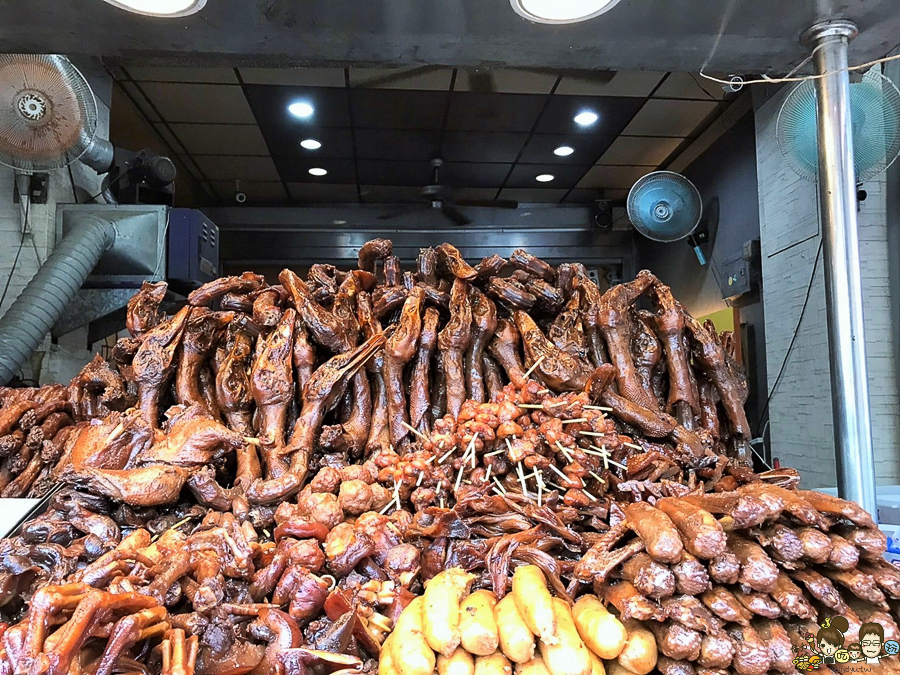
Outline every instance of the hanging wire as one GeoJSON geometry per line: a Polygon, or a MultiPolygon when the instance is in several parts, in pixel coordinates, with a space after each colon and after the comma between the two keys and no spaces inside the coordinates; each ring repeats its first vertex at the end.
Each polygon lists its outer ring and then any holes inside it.
{"type": "Polygon", "coordinates": [[[793,69],[789,75],[781,78],[770,78],[764,75],[759,79],[751,80],[742,80],[738,83],[714,77],[700,71],[699,75],[708,80],[725,85],[729,85],[776,84],[792,82],[799,82],[822,79],[838,73],[865,70],[879,64],[900,59],[900,54],[885,57],[854,66],[819,74],[796,77],[790,76],[809,61],[812,57],[812,53],[806,59],[793,69]]]}

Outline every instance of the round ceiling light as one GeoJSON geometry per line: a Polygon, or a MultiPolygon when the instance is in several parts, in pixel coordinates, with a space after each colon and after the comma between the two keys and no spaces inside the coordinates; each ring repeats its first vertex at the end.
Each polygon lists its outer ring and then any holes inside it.
{"type": "Polygon", "coordinates": [[[546,183],[554,180],[555,176],[551,174],[541,174],[537,175],[535,179],[539,182],[546,183]]]}
{"type": "Polygon", "coordinates": [[[295,117],[300,118],[310,118],[314,113],[315,109],[310,103],[303,101],[297,101],[290,104],[288,108],[289,113],[295,117]]]}
{"type": "Polygon", "coordinates": [[[610,10],[617,4],[620,0],[510,0],[511,5],[518,14],[529,20],[537,23],[554,24],[574,23],[591,19],[610,10]]]}
{"type": "Polygon", "coordinates": [[[171,18],[182,17],[198,13],[206,4],[208,0],[104,0],[109,4],[130,12],[148,16],[171,18]]]}
{"type": "Polygon", "coordinates": [[[301,147],[307,150],[312,150],[312,151],[320,149],[323,145],[318,140],[312,139],[306,139],[300,142],[301,147]]]}
{"type": "Polygon", "coordinates": [[[565,157],[572,155],[575,151],[572,147],[564,145],[556,148],[553,152],[556,156],[565,157]]]}
{"type": "Polygon", "coordinates": [[[309,169],[309,174],[318,177],[324,176],[328,173],[326,169],[317,167],[309,169]]]}
{"type": "Polygon", "coordinates": [[[573,121],[580,126],[590,126],[596,123],[599,118],[598,114],[589,110],[578,113],[573,119],[573,121]]]}

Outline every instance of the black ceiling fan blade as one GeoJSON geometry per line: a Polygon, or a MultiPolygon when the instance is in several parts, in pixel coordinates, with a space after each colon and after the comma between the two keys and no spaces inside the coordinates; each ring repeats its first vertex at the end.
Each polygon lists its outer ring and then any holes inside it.
{"type": "Polygon", "coordinates": [[[454,206],[445,203],[440,207],[440,212],[457,226],[462,226],[470,224],[472,221],[468,218],[458,209],[454,206]]]}
{"type": "Polygon", "coordinates": [[[431,208],[429,204],[416,204],[408,207],[377,216],[376,220],[386,220],[396,218],[407,214],[429,209],[431,208]]]}
{"type": "Polygon", "coordinates": [[[429,65],[393,72],[385,75],[361,82],[356,87],[367,88],[383,87],[402,82],[412,77],[416,77],[422,75],[435,71],[443,69],[441,66],[429,65]]]}
{"type": "Polygon", "coordinates": [[[464,199],[459,200],[454,200],[452,204],[459,206],[511,209],[518,209],[519,203],[514,200],[486,200],[464,199]]]}

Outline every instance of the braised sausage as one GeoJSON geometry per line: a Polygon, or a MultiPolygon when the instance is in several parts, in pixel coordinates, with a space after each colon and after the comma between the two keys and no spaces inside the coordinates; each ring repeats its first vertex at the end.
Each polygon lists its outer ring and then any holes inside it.
{"type": "Polygon", "coordinates": [[[625,511],[627,524],[643,541],[647,551],[655,560],[665,563],[674,563],[680,559],[683,549],[683,543],[678,531],[671,519],[660,510],[644,502],[637,502],[626,506],[625,511]]]}
{"type": "Polygon", "coordinates": [[[603,584],[598,589],[598,583],[594,585],[595,591],[608,603],[612,604],[619,612],[623,621],[629,619],[661,621],[665,619],[665,614],[661,607],[639,593],[632,583],[626,581],[622,581],[615,584],[603,584]]]}
{"type": "Polygon", "coordinates": [[[684,552],[680,562],[672,566],[672,571],[675,576],[675,589],[678,593],[690,595],[698,595],[707,589],[710,584],[709,576],[706,569],[700,561],[689,553],[684,552]]]}
{"type": "Polygon", "coordinates": [[[701,598],[703,604],[724,621],[737,623],[747,625],[754,614],[745,608],[729,590],[720,586],[715,586],[702,593],[701,598]]]}
{"type": "Polygon", "coordinates": [[[830,609],[836,614],[843,614],[843,610],[846,606],[838,590],[831,581],[817,572],[809,569],[792,571],[789,576],[803,584],[808,592],[817,600],[830,609]]]}
{"type": "Polygon", "coordinates": [[[838,528],[836,531],[848,541],[855,545],[859,550],[860,554],[863,559],[877,562],[881,560],[887,548],[887,537],[880,529],[874,528],[860,528],[850,526],[838,528]]]}
{"type": "Polygon", "coordinates": [[[735,647],[730,637],[723,632],[716,634],[708,634],[703,636],[701,643],[701,649],[698,663],[705,668],[726,668],[731,665],[735,652],[735,647]]]}
{"type": "Polygon", "coordinates": [[[769,595],[753,591],[749,589],[744,590],[736,587],[733,591],[734,597],[748,610],[757,615],[773,619],[777,618],[781,615],[781,611],[780,607],[769,595]]]}
{"type": "Polygon", "coordinates": [[[767,646],[755,629],[750,626],[735,626],[727,630],[728,635],[734,640],[736,651],[731,666],[738,675],[764,675],[768,670],[771,664],[771,659],[767,646]]]}
{"type": "Polygon", "coordinates": [[[846,519],[863,528],[875,528],[876,525],[870,514],[863,509],[856,503],[823,493],[814,491],[797,490],[796,494],[819,512],[827,515],[846,519]]]}
{"type": "Polygon", "coordinates": [[[732,517],[736,529],[746,529],[761,524],[768,516],[768,507],[762,500],[751,494],[735,492],[718,492],[716,493],[694,494],[685,495],[682,499],[714,514],[726,515],[732,517]]]}
{"type": "Polygon", "coordinates": [[[663,675],[696,675],[696,671],[691,663],[687,661],[672,659],[666,656],[660,656],[658,660],[656,668],[663,675]]]}
{"type": "Polygon", "coordinates": [[[783,572],[781,572],[772,591],[772,597],[778,604],[786,614],[795,616],[805,619],[816,619],[817,615],[816,611],[805,598],[801,589],[783,572]]]}
{"type": "Polygon", "coordinates": [[[808,561],[820,564],[825,563],[830,557],[833,545],[828,535],[814,528],[807,527],[801,528],[796,531],[801,541],[803,548],[803,558],[808,561]]]}
{"type": "Polygon", "coordinates": [[[658,563],[645,553],[638,553],[622,564],[622,577],[634,584],[635,588],[644,595],[657,599],[671,596],[675,591],[675,577],[670,569],[658,563]]]}
{"type": "Polygon", "coordinates": [[[828,559],[826,565],[833,568],[841,570],[848,570],[856,568],[859,561],[859,551],[856,546],[843,537],[833,533],[827,534],[832,544],[832,549],[828,559]]]}
{"type": "Polygon", "coordinates": [[[803,545],[798,535],[791,528],[779,523],[760,529],[755,535],[758,542],[767,549],[771,551],[777,559],[792,562],[801,559],[804,553],[803,545]]]}
{"type": "Polygon", "coordinates": [[[741,568],[740,561],[734,553],[726,552],[710,560],[709,565],[708,564],[709,574],[713,581],[724,584],[732,584],[737,583],[741,568]]]}
{"type": "Polygon", "coordinates": [[[662,600],[661,604],[668,618],[681,624],[688,628],[708,634],[718,632],[721,628],[721,622],[694,596],[680,595],[662,600]]]}
{"type": "Polygon", "coordinates": [[[669,497],[658,501],[657,506],[671,519],[682,535],[684,545],[691,554],[704,559],[711,559],[725,551],[727,544],[725,533],[712,514],[681,499],[669,497]]]}
{"type": "Polygon", "coordinates": [[[672,622],[666,623],[651,622],[645,625],[656,637],[658,649],[666,656],[672,659],[694,661],[699,657],[702,638],[699,632],[685,627],[680,624],[672,622]]]}
{"type": "Polygon", "coordinates": [[[774,588],[779,572],[778,568],[761,547],[757,544],[741,536],[731,533],[728,537],[729,549],[737,556],[741,563],[741,570],[739,576],[739,582],[746,585],[755,590],[762,592],[769,592],[774,588]]]}
{"type": "Polygon", "coordinates": [[[767,645],[771,661],[771,668],[780,672],[788,673],[796,671],[793,664],[794,655],[790,638],[784,627],[780,622],[766,619],[757,619],[752,622],[752,626],[767,645]]]}

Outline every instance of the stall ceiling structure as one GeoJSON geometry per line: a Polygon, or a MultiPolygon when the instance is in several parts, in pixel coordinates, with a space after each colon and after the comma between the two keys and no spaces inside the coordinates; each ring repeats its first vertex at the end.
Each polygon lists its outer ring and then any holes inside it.
{"type": "Polygon", "coordinates": [[[677,71],[784,72],[808,53],[797,41],[802,31],[818,20],[849,17],[861,30],[851,55],[855,63],[886,54],[900,42],[900,18],[896,0],[621,0],[611,11],[592,21],[560,27],[532,24],[515,14],[506,0],[210,0],[199,14],[180,20],[157,20],[128,14],[98,0],[33,0],[5,3],[0,52],[30,51],[96,55],[147,63],[152,59],[187,64],[266,66],[297,65],[362,65],[537,66],[556,68],[677,71]]]}
{"type": "Polygon", "coordinates": [[[429,160],[437,156],[446,161],[439,178],[461,198],[547,203],[581,203],[599,197],[622,199],[637,178],[665,163],[715,120],[726,105],[724,90],[689,74],[648,71],[597,72],[445,68],[377,69],[355,68],[196,68],[127,66],[114,69],[124,92],[217,204],[233,202],[237,180],[250,203],[399,203],[417,196],[418,187],[433,182],[429,160]],[[313,116],[300,120],[287,112],[289,104],[300,101],[315,107],[313,116]],[[585,109],[600,115],[595,124],[582,128],[572,119],[585,109]],[[304,139],[318,140],[322,147],[311,151],[300,146],[304,139]],[[574,150],[568,157],[553,154],[562,145],[574,150]],[[310,169],[326,169],[325,176],[310,175],[310,169]],[[554,176],[548,183],[536,180],[543,173],[554,176]]]}

